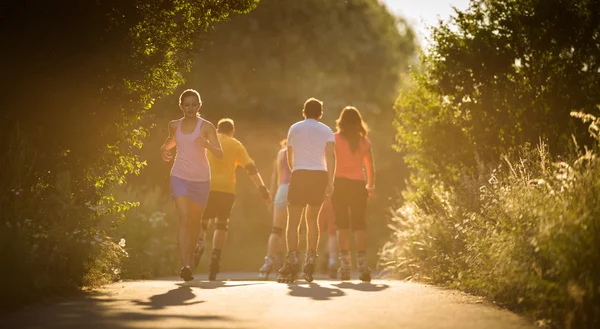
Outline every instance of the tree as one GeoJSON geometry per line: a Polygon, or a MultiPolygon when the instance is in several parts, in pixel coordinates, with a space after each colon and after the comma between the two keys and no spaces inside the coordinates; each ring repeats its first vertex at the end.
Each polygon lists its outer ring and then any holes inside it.
{"type": "Polygon", "coordinates": [[[114,204],[107,191],[113,186],[124,183],[128,174],[137,173],[145,165],[136,154],[147,131],[140,123],[155,99],[171,93],[182,80],[182,73],[190,68],[201,37],[215,22],[225,20],[233,13],[244,13],[255,7],[257,0],[129,0],[71,0],[55,2],[25,0],[0,3],[0,40],[3,46],[2,76],[5,80],[0,94],[3,104],[3,140],[14,140],[0,160],[9,168],[24,168],[18,178],[6,173],[11,182],[2,188],[2,208],[13,211],[3,213],[1,236],[2,267],[12,287],[24,287],[24,291],[45,291],[81,285],[84,274],[91,268],[93,236],[100,239],[112,226],[99,223],[100,213],[126,209],[127,205],[114,204]]]}
{"type": "Polygon", "coordinates": [[[190,68],[194,52],[198,47],[197,40],[214,22],[225,19],[233,12],[245,12],[256,4],[255,0],[210,1],[164,0],[158,1],[62,1],[58,3],[39,3],[35,1],[15,1],[3,5],[2,30],[3,43],[12,45],[4,50],[3,76],[13,78],[2,90],[2,98],[10,111],[4,111],[5,123],[18,123],[31,137],[44,159],[44,170],[56,171],[59,164],[66,164],[69,171],[89,171],[75,175],[84,178],[90,175],[118,181],[123,177],[111,178],[109,172],[129,173],[133,170],[129,161],[120,169],[110,167],[123,162],[115,152],[129,158],[131,146],[137,146],[144,133],[136,125],[157,98],[171,93],[182,80],[181,74],[190,68]],[[99,160],[109,166],[92,174],[89,165],[99,160]],[[63,160],[57,161],[65,152],[69,155],[63,160]]]}
{"type": "Polygon", "coordinates": [[[269,118],[276,121],[290,117],[289,107],[299,108],[307,97],[314,96],[325,99],[327,109],[336,112],[347,104],[354,104],[373,114],[384,112],[391,113],[391,105],[397,91],[399,74],[407,71],[415,53],[414,34],[403,19],[394,17],[376,0],[327,1],[323,0],[293,1],[264,0],[252,14],[234,17],[230,23],[219,27],[210,37],[212,44],[199,54],[194,69],[188,79],[189,83],[199,86],[204,94],[220,96],[210,100],[225,115],[235,112],[237,116],[269,118]],[[401,33],[397,26],[404,28],[401,33]]]}
{"type": "MultiPolygon", "coordinates": [[[[354,105],[362,112],[372,129],[370,135],[378,148],[375,153],[381,185],[377,186],[382,195],[394,194],[394,182],[402,183],[403,179],[397,168],[402,167],[400,156],[392,152],[394,129],[390,123],[393,118],[393,103],[402,75],[416,59],[415,33],[402,18],[394,16],[377,0],[360,0],[338,1],[316,0],[297,1],[289,0],[263,0],[257,8],[247,15],[236,15],[226,24],[219,25],[208,37],[209,44],[197,56],[194,67],[186,77],[186,86],[198,88],[203,98],[203,115],[213,121],[230,116],[240,124],[239,133],[253,136],[255,145],[261,145],[262,149],[252,150],[260,162],[270,164],[279,139],[284,138],[290,124],[300,119],[302,106],[307,97],[316,97],[324,101],[325,110],[323,121],[333,128],[340,111],[345,105],[354,105]]],[[[164,121],[174,115],[173,105],[164,106],[165,112],[157,112],[156,122],[164,121]]],[[[158,138],[163,139],[167,132],[165,127],[159,126],[158,138]]],[[[164,100],[175,105],[175,99],[164,100]]],[[[146,174],[156,177],[150,170],[146,174]]]]}
{"type": "Polygon", "coordinates": [[[476,166],[497,161],[502,153],[526,142],[536,143],[540,137],[548,140],[549,148],[559,154],[563,154],[569,150],[571,132],[583,142],[587,139],[586,129],[568,116],[571,110],[593,111],[600,102],[600,95],[597,91],[600,79],[600,27],[597,23],[600,18],[600,1],[594,0],[545,1],[537,0],[500,0],[496,1],[473,1],[467,10],[458,12],[449,20],[432,29],[432,45],[423,58],[423,73],[417,75],[418,87],[412,95],[402,94],[397,103],[398,133],[399,145],[412,154],[419,154],[418,145],[425,145],[438,151],[416,156],[413,165],[431,173],[452,178],[452,171],[473,172],[476,166]],[[424,118],[420,112],[419,104],[425,102],[436,108],[424,118]],[[435,168],[427,163],[432,161],[446,164],[435,168]],[[455,136],[449,139],[440,136],[455,136]]]}
{"type": "MultiPolygon", "coordinates": [[[[204,102],[200,113],[214,123],[225,116],[236,120],[236,136],[245,144],[264,178],[268,179],[281,139],[285,137],[290,124],[300,120],[302,105],[308,97],[316,97],[324,101],[325,110],[323,122],[335,129],[335,121],[344,105],[354,105],[362,112],[370,127],[377,167],[377,199],[369,212],[372,222],[369,239],[376,247],[387,235],[388,206],[397,201],[397,191],[404,180],[402,157],[391,149],[394,137],[394,128],[391,124],[394,114],[392,107],[402,75],[416,59],[416,45],[413,31],[402,18],[395,17],[376,0],[323,1],[262,0],[255,10],[246,15],[235,15],[225,24],[218,24],[213,32],[207,35],[207,43],[196,57],[195,63],[190,72],[185,75],[185,87],[198,88],[204,102]]],[[[261,259],[266,239],[270,231],[269,214],[260,206],[261,202],[246,174],[239,171],[236,206],[231,219],[232,233],[243,232],[244,238],[231,237],[232,257],[226,267],[238,270],[252,270],[261,259]]],[[[162,186],[165,192],[169,187],[168,169],[156,150],[168,134],[165,123],[179,115],[175,95],[159,100],[151,111],[155,116],[150,121],[158,125],[151,130],[142,155],[148,162],[148,167],[132,183],[162,186]]],[[[376,260],[376,250],[374,246],[371,257],[376,260]]]]}

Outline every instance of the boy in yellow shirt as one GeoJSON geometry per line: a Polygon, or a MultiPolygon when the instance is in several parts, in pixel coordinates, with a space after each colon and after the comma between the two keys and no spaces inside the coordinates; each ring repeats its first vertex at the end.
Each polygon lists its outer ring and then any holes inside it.
{"type": "Polygon", "coordinates": [[[216,276],[219,271],[219,266],[221,251],[227,239],[228,222],[235,199],[236,169],[238,165],[244,168],[266,202],[271,200],[270,194],[263,181],[253,161],[249,156],[247,151],[241,142],[233,137],[235,132],[235,126],[233,120],[225,118],[218,121],[217,135],[222,147],[223,153],[222,159],[208,154],[211,176],[210,190],[207,205],[202,220],[202,232],[195,248],[194,257],[194,269],[198,264],[204,249],[204,240],[207,228],[210,220],[215,220],[215,230],[213,236],[213,248],[209,266],[209,280],[216,280],[216,276]]]}

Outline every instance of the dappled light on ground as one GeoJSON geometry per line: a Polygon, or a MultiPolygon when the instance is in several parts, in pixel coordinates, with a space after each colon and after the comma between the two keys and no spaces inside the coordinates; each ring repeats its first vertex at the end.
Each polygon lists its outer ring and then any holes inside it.
{"type": "Polygon", "coordinates": [[[254,273],[222,273],[222,277],[235,280],[213,281],[196,280],[184,283],[177,278],[115,283],[80,298],[72,299],[57,304],[32,307],[13,314],[0,315],[1,328],[84,328],[88,329],[105,328],[125,329],[132,328],[278,328],[282,327],[291,328],[391,328],[533,329],[532,325],[518,316],[460,292],[400,281],[375,280],[369,284],[354,280],[344,282],[318,279],[311,283],[300,280],[292,284],[284,284],[273,281],[244,281],[243,277],[254,278],[254,273]]]}

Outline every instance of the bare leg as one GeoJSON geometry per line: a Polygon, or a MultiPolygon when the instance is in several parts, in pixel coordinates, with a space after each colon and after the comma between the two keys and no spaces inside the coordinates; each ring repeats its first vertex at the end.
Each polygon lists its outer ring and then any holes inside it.
{"type": "Polygon", "coordinates": [[[364,230],[358,230],[354,232],[354,236],[356,249],[357,252],[366,252],[366,247],[367,249],[366,242],[366,231],[364,230]]]}
{"type": "Polygon", "coordinates": [[[282,234],[276,234],[272,232],[269,238],[268,245],[268,250],[267,255],[273,257],[283,251],[285,247],[285,243],[283,235],[283,229],[285,228],[287,220],[287,209],[284,207],[276,207],[274,210],[274,214],[273,227],[282,229],[282,234]]]}
{"type": "Polygon", "coordinates": [[[306,216],[306,227],[307,249],[315,251],[317,250],[320,234],[318,222],[318,217],[321,206],[313,206],[309,205],[307,208],[305,218],[306,216]]]}
{"type": "Polygon", "coordinates": [[[275,207],[273,211],[273,224],[271,233],[269,237],[267,249],[267,256],[263,265],[259,270],[259,277],[267,279],[270,272],[279,269],[275,266],[281,266],[284,261],[283,254],[285,247],[285,241],[284,232],[287,222],[287,211],[286,207],[275,207]]]}
{"type": "Polygon", "coordinates": [[[338,229],[337,232],[337,236],[338,244],[340,252],[345,251],[345,252],[349,251],[350,247],[349,238],[349,229],[338,229]]]}
{"type": "Polygon", "coordinates": [[[334,262],[333,262],[335,265],[335,259],[337,258],[338,250],[338,245],[337,236],[335,235],[328,235],[328,252],[330,256],[330,260],[333,256],[334,262]]]}
{"type": "MultiPolygon", "coordinates": [[[[213,234],[213,249],[222,249],[224,246],[227,240],[228,234],[227,230],[222,228],[216,227],[213,234]]],[[[217,219],[217,223],[219,223],[218,221],[217,219]]]]}
{"type": "Polygon", "coordinates": [[[288,211],[288,220],[286,228],[287,246],[287,251],[298,251],[299,247],[299,226],[301,222],[301,218],[303,207],[295,205],[289,205],[287,209],[288,211]]]}
{"type": "Polygon", "coordinates": [[[190,218],[189,227],[189,238],[187,246],[187,251],[189,254],[189,261],[188,265],[193,262],[193,257],[194,249],[199,237],[204,236],[205,232],[202,228],[202,217],[204,213],[205,207],[201,206],[194,202],[189,201],[189,220],[190,218]]]}
{"type": "Polygon", "coordinates": [[[178,225],[177,240],[180,260],[182,267],[190,265],[191,261],[187,248],[190,242],[190,235],[189,204],[192,202],[185,196],[179,196],[174,198],[178,219],[178,225]]]}

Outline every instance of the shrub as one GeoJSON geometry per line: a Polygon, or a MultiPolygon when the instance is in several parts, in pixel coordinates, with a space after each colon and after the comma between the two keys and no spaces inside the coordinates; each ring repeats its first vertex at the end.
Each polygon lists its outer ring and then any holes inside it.
{"type": "Polygon", "coordinates": [[[173,275],[179,266],[179,255],[177,247],[177,220],[174,207],[170,198],[159,186],[147,187],[128,186],[115,191],[115,196],[119,199],[135,200],[140,204],[126,213],[126,219],[116,232],[115,239],[123,242],[130,257],[123,260],[121,278],[126,279],[146,279],[160,276],[173,275]]]}
{"type": "MultiPolygon", "coordinates": [[[[536,149],[527,144],[504,156],[500,164],[483,177],[469,181],[464,179],[457,187],[444,186],[439,183],[423,184],[417,191],[405,193],[406,203],[392,217],[393,238],[381,251],[381,262],[387,270],[402,278],[412,278],[439,283],[483,295],[506,306],[526,313],[551,326],[569,328],[597,328],[600,324],[600,165],[597,144],[594,150],[584,149],[580,154],[561,160],[553,160],[545,144],[541,141],[536,149]]],[[[598,141],[598,119],[592,115],[574,114],[590,123],[590,133],[598,141]]]]}
{"type": "MultiPolygon", "coordinates": [[[[113,207],[105,202],[106,208],[91,204],[83,205],[76,201],[73,185],[69,172],[48,173],[43,178],[32,170],[38,161],[27,137],[18,129],[13,132],[4,132],[3,140],[8,140],[6,153],[0,156],[0,165],[3,169],[0,173],[3,182],[0,186],[0,205],[3,210],[0,223],[0,259],[4,284],[0,285],[4,296],[11,296],[2,307],[17,307],[45,295],[58,295],[71,293],[82,286],[104,283],[112,279],[111,273],[118,268],[119,261],[125,254],[121,248],[107,237],[107,230],[101,225],[100,216],[102,212],[113,211],[113,207]]],[[[126,210],[128,205],[123,205],[121,210],[126,210]]]]}

